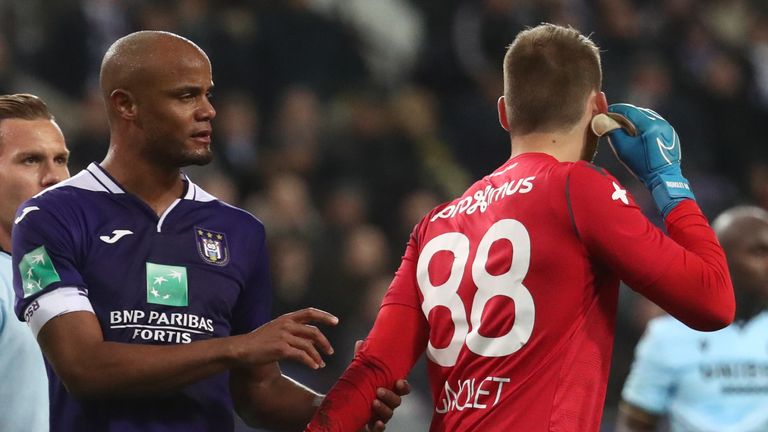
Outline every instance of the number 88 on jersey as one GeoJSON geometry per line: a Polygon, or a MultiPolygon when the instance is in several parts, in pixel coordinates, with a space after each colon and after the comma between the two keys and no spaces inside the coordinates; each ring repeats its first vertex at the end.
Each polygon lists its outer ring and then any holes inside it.
{"type": "Polygon", "coordinates": [[[423,297],[422,310],[428,320],[433,309],[437,307],[447,307],[455,330],[447,346],[437,349],[430,340],[427,349],[427,356],[442,367],[454,366],[461,350],[464,345],[475,354],[486,357],[502,357],[515,353],[528,341],[533,331],[535,318],[535,306],[530,292],[523,284],[530,262],[530,237],[524,225],[515,219],[503,219],[494,223],[484,234],[478,244],[474,256],[470,256],[470,240],[465,234],[458,232],[443,233],[430,240],[422,250],[417,265],[417,282],[423,297]],[[514,323],[506,334],[494,337],[487,337],[480,334],[481,322],[486,304],[496,296],[506,297],[514,301],[514,323]],[[501,274],[490,274],[487,269],[492,245],[499,240],[508,240],[512,245],[513,253],[509,269],[501,274]],[[433,285],[429,272],[429,265],[434,256],[441,251],[451,252],[454,257],[447,280],[439,285],[433,285]],[[476,288],[470,311],[466,311],[459,290],[466,271],[471,271],[471,279],[476,288]]]}

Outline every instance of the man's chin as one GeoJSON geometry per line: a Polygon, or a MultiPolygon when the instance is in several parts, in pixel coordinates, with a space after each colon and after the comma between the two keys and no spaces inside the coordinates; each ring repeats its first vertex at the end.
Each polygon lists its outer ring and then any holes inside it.
{"type": "Polygon", "coordinates": [[[210,163],[213,159],[213,154],[209,146],[208,148],[202,149],[192,152],[185,154],[183,158],[183,166],[195,165],[200,166],[206,165],[210,163]]]}
{"type": "Polygon", "coordinates": [[[213,159],[213,155],[211,154],[209,155],[204,157],[200,157],[190,158],[185,165],[187,166],[192,165],[203,166],[209,164],[213,159]]]}

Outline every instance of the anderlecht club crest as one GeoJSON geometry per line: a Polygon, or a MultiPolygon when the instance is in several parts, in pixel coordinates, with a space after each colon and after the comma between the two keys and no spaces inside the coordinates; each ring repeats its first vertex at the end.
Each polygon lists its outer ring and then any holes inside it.
{"type": "Polygon", "coordinates": [[[202,259],[206,262],[214,265],[223,266],[227,264],[229,260],[229,252],[225,234],[218,232],[197,227],[195,227],[195,232],[198,251],[202,259]]]}

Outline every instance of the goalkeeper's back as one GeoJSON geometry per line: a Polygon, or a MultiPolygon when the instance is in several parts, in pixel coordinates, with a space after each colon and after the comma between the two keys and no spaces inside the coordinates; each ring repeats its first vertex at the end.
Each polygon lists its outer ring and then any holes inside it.
{"type": "Polygon", "coordinates": [[[589,163],[598,141],[589,131],[590,118],[609,109],[600,89],[601,74],[598,48],[576,30],[545,24],[520,33],[504,58],[505,95],[499,101],[499,119],[510,134],[513,156],[493,173],[471,186],[462,196],[431,211],[413,231],[400,267],[385,297],[374,327],[359,354],[329,395],[308,430],[353,431],[363,425],[377,385],[388,385],[405,375],[426,348],[434,405],[432,431],[598,431],[613,342],[618,287],[620,278],[691,327],[708,330],[725,327],[733,318],[733,291],[722,250],[692,196],[674,198],[664,205],[668,237],[646,219],[624,187],[607,172],[589,163]]]}

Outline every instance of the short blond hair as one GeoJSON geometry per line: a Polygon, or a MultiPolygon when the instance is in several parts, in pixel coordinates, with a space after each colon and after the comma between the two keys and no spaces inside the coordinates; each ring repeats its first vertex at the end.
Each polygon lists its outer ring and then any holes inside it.
{"type": "Polygon", "coordinates": [[[53,116],[50,112],[46,104],[39,97],[29,94],[13,94],[11,95],[0,95],[0,121],[7,119],[13,119],[34,120],[43,119],[54,120],[53,116]]]}
{"type": "Polygon", "coordinates": [[[600,91],[602,78],[599,48],[591,39],[572,28],[545,23],[520,32],[508,49],[504,59],[504,93],[510,130],[513,135],[522,135],[534,132],[549,132],[567,129],[575,125],[582,115],[586,99],[592,91],[600,91]]]}

